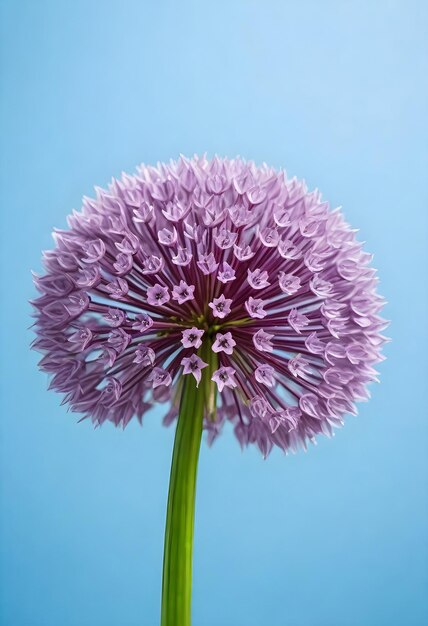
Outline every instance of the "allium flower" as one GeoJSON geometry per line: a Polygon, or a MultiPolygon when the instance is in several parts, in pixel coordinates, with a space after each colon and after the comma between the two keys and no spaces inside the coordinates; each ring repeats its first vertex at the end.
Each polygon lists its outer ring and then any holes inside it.
{"type": "Polygon", "coordinates": [[[342,424],[345,413],[355,413],[355,402],[368,399],[367,383],[376,380],[375,364],[380,361],[385,321],[378,315],[384,301],[376,292],[377,278],[370,259],[339,211],[331,211],[318,192],[308,192],[304,183],[264,166],[260,168],[241,160],[180,158],[178,162],[156,167],[141,166],[136,175],[114,180],[106,191],[98,190],[96,199],[84,198],[82,211],[69,216],[69,230],[55,230],[56,248],[44,254],[45,274],[34,279],[41,296],[34,301],[37,337],[33,345],[44,354],[39,366],[52,376],[51,387],[63,393],[71,409],[100,424],[107,420],[125,426],[134,415],[140,420],[154,402],[170,398],[170,423],[178,412],[180,379],[191,373],[198,380],[203,362],[216,389],[205,412],[205,426],[212,434],[211,421],[217,422],[216,437],[226,419],[232,422],[241,445],[256,443],[266,456],[274,444],[286,451],[342,424]],[[279,419],[277,413],[292,411],[293,419],[279,419]],[[255,410],[257,402],[267,410],[255,410]]]}
{"type": "Polygon", "coordinates": [[[125,427],[134,416],[140,421],[154,403],[169,403],[164,423],[177,421],[166,522],[162,604],[162,626],[190,626],[191,568],[196,469],[203,426],[207,431],[209,444],[216,439],[226,421],[231,422],[240,445],[256,444],[265,457],[275,445],[287,452],[342,424],[345,413],[356,414],[355,402],[369,398],[367,384],[378,379],[373,365],[380,361],[386,323],[379,315],[384,300],[376,293],[377,279],[370,259],[339,211],[331,211],[318,192],[308,192],[304,183],[264,166],[257,168],[251,161],[196,158],[154,167],[140,166],[136,175],[113,181],[107,190],[97,189],[96,199],[84,198],[82,211],[69,216],[69,229],[54,231],[55,249],[44,254],[45,275],[33,279],[41,295],[34,301],[36,338],[33,346],[44,354],[39,367],[52,376],[50,387],[62,393],[70,408],[99,425],[106,421],[125,427]]]}

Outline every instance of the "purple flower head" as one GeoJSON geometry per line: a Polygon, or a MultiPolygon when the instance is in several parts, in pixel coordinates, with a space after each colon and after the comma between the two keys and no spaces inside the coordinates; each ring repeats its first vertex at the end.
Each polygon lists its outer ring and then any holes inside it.
{"type": "Polygon", "coordinates": [[[198,387],[201,380],[202,370],[203,368],[208,367],[208,364],[203,361],[200,357],[193,353],[190,357],[184,357],[181,361],[181,365],[183,365],[183,374],[192,374],[197,382],[198,387]]]}
{"type": "Polygon", "coordinates": [[[223,293],[220,297],[214,298],[213,302],[209,302],[209,307],[212,309],[214,317],[222,319],[226,317],[231,311],[231,305],[233,301],[232,299],[226,299],[223,293]]]}
{"type": "Polygon", "coordinates": [[[177,161],[152,167],[140,166],[135,176],[114,180],[106,191],[98,189],[95,200],[84,198],[81,212],[70,215],[68,229],[55,232],[55,248],[43,255],[44,274],[33,278],[40,295],[34,301],[36,338],[33,346],[43,354],[39,367],[51,376],[50,387],[64,394],[71,409],[98,424],[108,421],[125,426],[134,415],[139,421],[156,402],[167,402],[168,424],[177,416],[183,377],[187,384],[198,384],[207,399],[205,422],[211,442],[229,420],[241,445],[257,445],[265,457],[275,445],[288,452],[341,425],[345,414],[356,412],[355,402],[369,398],[368,383],[377,380],[376,364],[383,360],[381,350],[386,339],[382,334],[387,325],[380,315],[385,301],[377,294],[377,279],[368,255],[339,211],[332,211],[317,191],[309,192],[304,183],[271,168],[238,159],[181,158],[177,161]]]}

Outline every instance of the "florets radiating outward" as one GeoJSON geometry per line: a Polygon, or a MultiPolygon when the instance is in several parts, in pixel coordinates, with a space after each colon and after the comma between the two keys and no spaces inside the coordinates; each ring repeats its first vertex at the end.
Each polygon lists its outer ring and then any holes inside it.
{"type": "Polygon", "coordinates": [[[255,442],[266,456],[274,444],[287,451],[341,424],[345,413],[356,413],[355,402],[368,399],[367,383],[377,379],[373,365],[381,360],[380,349],[385,340],[381,333],[387,323],[378,315],[384,301],[376,293],[377,277],[369,264],[371,260],[338,210],[332,212],[317,191],[309,193],[304,183],[272,169],[237,159],[183,159],[155,167],[141,166],[135,176],[124,175],[120,181],[113,180],[107,191],[97,189],[96,199],[84,199],[82,211],[68,217],[69,229],[55,231],[56,248],[44,254],[45,275],[34,279],[41,296],[34,301],[37,337],[33,346],[44,354],[39,366],[52,375],[51,388],[63,393],[70,408],[100,424],[107,420],[125,426],[134,415],[140,420],[153,403],[170,401],[167,423],[177,415],[182,376],[193,375],[199,385],[204,369],[215,388],[216,411],[207,411],[205,422],[210,442],[219,432],[225,420],[231,421],[241,445],[255,442]]]}

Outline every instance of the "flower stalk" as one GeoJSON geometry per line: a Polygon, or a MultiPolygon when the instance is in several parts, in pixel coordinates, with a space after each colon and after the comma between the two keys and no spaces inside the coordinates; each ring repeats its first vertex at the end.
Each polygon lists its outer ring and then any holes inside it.
{"type": "MultiPolygon", "coordinates": [[[[191,626],[192,561],[197,468],[202,434],[203,420],[207,405],[207,401],[211,397],[213,384],[210,380],[215,363],[202,371],[202,379],[198,388],[193,376],[188,376],[184,382],[175,436],[170,478],[165,533],[161,616],[161,626],[191,626]]],[[[203,344],[201,352],[211,351],[210,346],[203,344]]]]}

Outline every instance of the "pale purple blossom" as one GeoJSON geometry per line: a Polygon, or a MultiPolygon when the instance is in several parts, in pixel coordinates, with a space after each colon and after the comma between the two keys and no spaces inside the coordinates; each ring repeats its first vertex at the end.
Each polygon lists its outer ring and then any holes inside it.
{"type": "Polygon", "coordinates": [[[319,272],[323,270],[325,266],[325,262],[320,254],[310,251],[304,255],[304,262],[307,268],[312,272],[319,272]]]}
{"type": "Polygon", "coordinates": [[[296,333],[301,334],[303,329],[309,324],[309,318],[305,315],[301,313],[294,307],[290,312],[287,318],[289,325],[293,328],[296,333]]]}
{"type": "Polygon", "coordinates": [[[161,306],[167,303],[170,299],[168,288],[163,286],[159,284],[153,285],[155,286],[147,288],[147,300],[148,304],[155,306],[161,306]]]}
{"type": "Polygon", "coordinates": [[[234,368],[228,366],[224,366],[215,371],[211,379],[217,384],[218,389],[219,393],[223,391],[225,387],[232,389],[236,388],[237,384],[234,378],[234,374],[236,373],[234,368]]]}
{"type": "Polygon", "coordinates": [[[218,247],[224,250],[232,247],[237,239],[238,233],[225,229],[221,229],[215,239],[215,241],[218,247]]]}
{"type": "Polygon", "coordinates": [[[276,225],[282,228],[289,226],[291,223],[291,214],[290,210],[285,209],[283,206],[279,205],[273,212],[273,217],[276,225]]]}
{"type": "Polygon", "coordinates": [[[234,249],[234,253],[236,257],[239,261],[245,261],[251,259],[254,255],[255,254],[249,245],[245,246],[236,246],[235,244],[234,249]]]}
{"type": "Polygon", "coordinates": [[[338,359],[342,360],[346,358],[353,364],[353,360],[349,356],[347,347],[338,341],[333,340],[324,345],[322,350],[325,359],[328,363],[332,365],[336,364],[338,359]]]}
{"type": "Polygon", "coordinates": [[[132,337],[122,328],[115,328],[109,333],[108,338],[108,343],[119,353],[123,352],[127,347],[131,341],[132,337]]]}
{"type": "Polygon", "coordinates": [[[313,293],[321,298],[326,298],[332,296],[334,291],[334,286],[330,281],[322,279],[319,274],[315,274],[310,281],[309,285],[313,293]]]}
{"type": "Polygon", "coordinates": [[[130,272],[133,264],[133,259],[132,255],[123,253],[119,253],[116,258],[116,262],[112,265],[115,271],[118,275],[125,275],[130,272]]]}
{"type": "Polygon", "coordinates": [[[153,319],[148,315],[144,313],[141,314],[137,314],[133,323],[131,328],[142,333],[143,333],[149,330],[153,325],[153,319]]]}
{"type": "Polygon", "coordinates": [[[77,286],[83,288],[87,288],[96,287],[102,281],[101,272],[99,266],[95,265],[91,265],[84,268],[79,272],[78,276],[75,281],[77,286]]]}
{"type": "Polygon", "coordinates": [[[178,246],[177,253],[171,257],[172,262],[176,265],[183,266],[188,266],[192,259],[192,254],[187,248],[179,247],[178,246]]]}
{"type": "Polygon", "coordinates": [[[208,364],[203,361],[200,357],[193,353],[190,357],[184,357],[181,361],[181,365],[183,365],[183,374],[192,374],[197,382],[198,387],[201,380],[202,370],[203,368],[208,367],[208,364]]]}
{"type": "Polygon", "coordinates": [[[113,299],[118,300],[124,300],[129,290],[129,286],[126,280],[122,278],[118,278],[111,282],[107,282],[105,287],[107,291],[113,299]]]}
{"type": "Polygon", "coordinates": [[[105,245],[102,239],[95,239],[93,240],[85,241],[82,245],[82,250],[84,254],[81,260],[85,263],[94,263],[102,259],[105,253],[106,249],[105,245]]]}
{"type": "Polygon", "coordinates": [[[283,272],[279,272],[279,286],[282,292],[288,295],[293,295],[298,292],[301,286],[301,281],[299,277],[292,274],[287,273],[283,272]]]}
{"type": "Polygon", "coordinates": [[[68,339],[71,345],[71,349],[74,351],[80,352],[84,351],[91,341],[93,337],[92,331],[88,328],[82,327],[70,335],[68,339]]]}
{"type": "Polygon", "coordinates": [[[154,350],[144,344],[139,344],[135,352],[133,362],[145,367],[153,366],[155,359],[155,354],[154,350]]]}
{"type": "Polygon", "coordinates": [[[226,262],[223,262],[222,266],[222,270],[217,272],[217,278],[220,282],[225,283],[235,280],[236,276],[235,270],[226,262]]]}
{"type": "Polygon", "coordinates": [[[298,247],[289,239],[285,239],[280,241],[277,248],[279,253],[281,257],[287,260],[296,260],[301,257],[301,253],[298,247]]]}
{"type": "Polygon", "coordinates": [[[298,408],[293,406],[290,406],[285,409],[281,409],[268,414],[268,419],[272,434],[276,433],[276,432],[281,426],[281,430],[285,430],[287,434],[297,428],[301,414],[301,412],[298,408]]]}
{"type": "Polygon", "coordinates": [[[141,272],[146,275],[158,274],[162,271],[163,267],[163,259],[155,255],[150,255],[142,261],[141,272]]]}
{"type": "Polygon", "coordinates": [[[177,232],[174,226],[171,230],[167,228],[162,228],[158,233],[158,240],[161,245],[168,246],[173,246],[177,241],[177,232]]]}
{"type": "Polygon", "coordinates": [[[125,426],[134,416],[140,421],[154,403],[167,403],[167,423],[173,422],[179,409],[182,377],[188,375],[216,402],[215,421],[208,407],[204,422],[211,443],[229,420],[242,447],[255,444],[266,457],[274,445],[291,451],[342,424],[344,415],[356,412],[355,402],[369,399],[368,383],[378,380],[376,365],[384,359],[381,353],[387,322],[379,315],[385,302],[377,293],[377,277],[370,265],[372,260],[338,210],[332,211],[317,191],[309,192],[302,181],[287,178],[283,172],[238,159],[181,158],[177,161],[152,167],[140,166],[136,175],[113,181],[107,190],[97,189],[96,199],[84,198],[81,212],[72,212],[68,229],[55,231],[55,249],[43,254],[44,274],[33,278],[40,295],[34,301],[36,338],[33,346],[43,354],[39,367],[51,376],[50,387],[62,393],[71,409],[98,424],[108,421],[125,426]]]}
{"type": "Polygon", "coordinates": [[[279,232],[277,228],[268,227],[260,230],[259,235],[261,241],[265,247],[270,247],[274,248],[278,245],[280,238],[279,232]]]}
{"type": "Polygon", "coordinates": [[[80,291],[70,295],[67,300],[64,304],[64,307],[70,315],[70,316],[75,317],[81,315],[89,306],[90,299],[84,291],[80,291]]]}
{"type": "Polygon", "coordinates": [[[264,309],[265,303],[266,302],[259,298],[253,298],[251,295],[245,303],[245,307],[250,317],[257,319],[262,319],[266,317],[267,313],[264,309]]]}
{"type": "Polygon", "coordinates": [[[155,389],[160,386],[164,386],[169,387],[172,383],[172,378],[169,372],[162,368],[158,367],[154,367],[151,372],[147,380],[152,383],[152,387],[155,389]]]}
{"type": "Polygon", "coordinates": [[[269,276],[267,271],[259,269],[252,271],[248,269],[247,278],[248,282],[253,289],[258,290],[263,289],[269,286],[270,284],[268,280],[269,276]]]}
{"type": "Polygon", "coordinates": [[[106,385],[101,391],[99,399],[100,404],[110,407],[116,403],[119,399],[121,395],[122,390],[122,386],[120,381],[114,377],[110,377],[106,379],[106,385]]]}
{"type": "Polygon", "coordinates": [[[214,254],[212,252],[208,254],[204,254],[200,255],[198,260],[197,265],[203,274],[207,275],[211,274],[217,270],[219,263],[216,262],[214,254]]]}
{"type": "Polygon", "coordinates": [[[252,337],[254,345],[258,351],[265,352],[273,352],[273,346],[271,341],[275,335],[265,332],[263,329],[259,329],[252,337]]]}
{"type": "Polygon", "coordinates": [[[316,331],[314,331],[307,336],[305,340],[305,346],[311,353],[316,354],[323,354],[326,348],[325,343],[318,338],[316,331]]]}
{"type": "Polygon", "coordinates": [[[215,299],[209,303],[209,307],[212,309],[214,317],[222,319],[226,317],[231,311],[231,305],[234,300],[225,298],[224,294],[215,299]]]}
{"type": "Polygon", "coordinates": [[[250,415],[255,418],[259,418],[263,419],[267,414],[269,410],[270,406],[268,401],[262,396],[255,396],[250,399],[249,408],[250,415]]]}
{"type": "Polygon", "coordinates": [[[115,246],[122,254],[133,256],[139,249],[139,239],[135,235],[131,233],[127,233],[123,239],[119,242],[115,242],[115,246]]]}
{"type": "Polygon", "coordinates": [[[103,316],[103,318],[110,326],[114,327],[118,327],[122,325],[126,319],[126,315],[124,311],[120,309],[116,308],[109,307],[107,311],[103,316]]]}
{"type": "Polygon", "coordinates": [[[260,383],[269,387],[273,387],[275,384],[275,371],[273,367],[269,365],[261,365],[256,368],[255,373],[255,377],[256,381],[260,383]]]}
{"type": "Polygon", "coordinates": [[[177,300],[180,305],[186,302],[194,299],[194,295],[195,287],[194,285],[188,285],[185,281],[181,280],[179,285],[174,286],[172,292],[172,299],[177,300]]]}
{"type": "Polygon", "coordinates": [[[191,327],[193,328],[182,330],[182,337],[181,342],[185,348],[192,348],[190,347],[199,348],[202,344],[202,337],[205,331],[203,329],[199,329],[195,327],[191,327]]]}
{"type": "Polygon", "coordinates": [[[294,377],[302,377],[306,374],[311,372],[309,361],[302,356],[301,354],[297,354],[296,356],[289,360],[288,364],[288,368],[294,377]]]}
{"type": "Polygon", "coordinates": [[[225,354],[230,355],[233,353],[233,349],[236,343],[232,336],[231,332],[228,332],[224,334],[220,333],[217,333],[215,339],[214,343],[212,345],[212,350],[216,353],[220,352],[224,352],[225,354]]]}

